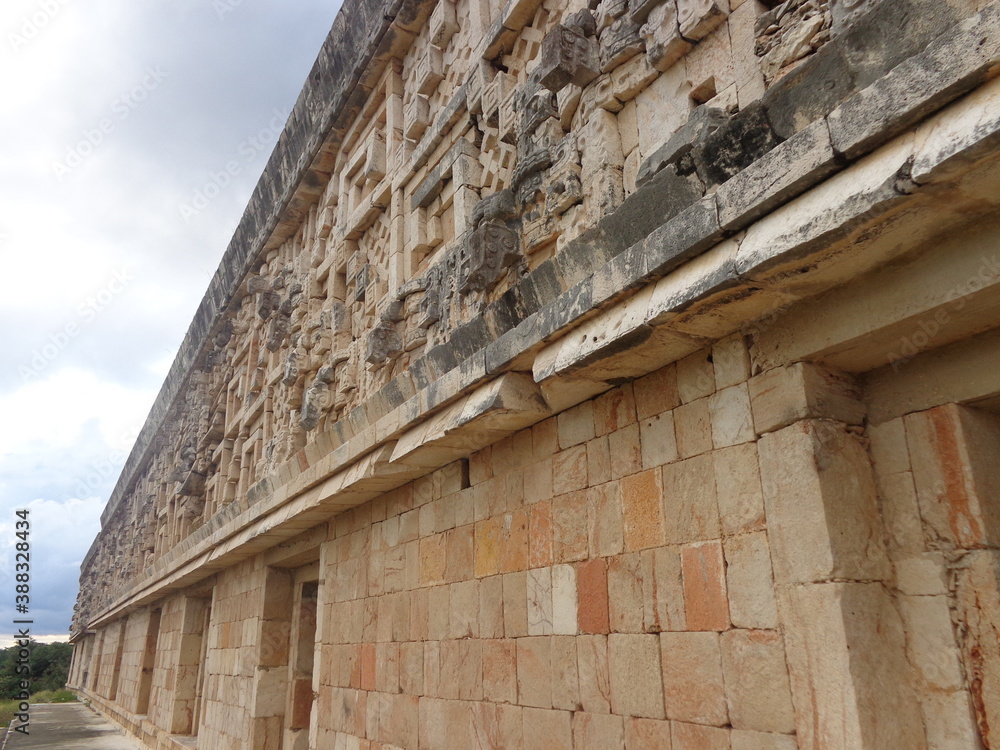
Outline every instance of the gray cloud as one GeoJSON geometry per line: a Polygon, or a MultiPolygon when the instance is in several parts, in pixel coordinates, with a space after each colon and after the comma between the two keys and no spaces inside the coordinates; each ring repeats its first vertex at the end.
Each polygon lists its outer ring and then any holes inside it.
{"type": "Polygon", "coordinates": [[[0,188],[0,255],[8,282],[0,301],[0,421],[0,549],[8,550],[0,568],[7,569],[14,508],[32,505],[37,566],[33,572],[39,623],[34,632],[65,632],[71,616],[79,565],[99,525],[97,520],[129,447],[122,437],[140,426],[269,154],[269,147],[250,155],[239,145],[289,112],[339,6],[325,0],[302,0],[293,6],[222,0],[179,0],[167,3],[144,0],[67,0],[24,44],[11,42],[41,5],[33,0],[10,0],[0,12],[0,82],[6,93],[0,105],[0,167],[6,178],[0,188]],[[181,209],[233,159],[240,167],[218,196],[187,217],[181,209]]]}

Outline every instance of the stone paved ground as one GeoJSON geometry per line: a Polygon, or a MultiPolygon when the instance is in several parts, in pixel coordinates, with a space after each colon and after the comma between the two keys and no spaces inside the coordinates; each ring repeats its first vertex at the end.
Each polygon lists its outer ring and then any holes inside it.
{"type": "Polygon", "coordinates": [[[121,731],[81,703],[64,704],[38,704],[31,708],[30,735],[11,731],[3,745],[3,750],[133,750],[140,750],[140,745],[122,735],[121,731]]]}

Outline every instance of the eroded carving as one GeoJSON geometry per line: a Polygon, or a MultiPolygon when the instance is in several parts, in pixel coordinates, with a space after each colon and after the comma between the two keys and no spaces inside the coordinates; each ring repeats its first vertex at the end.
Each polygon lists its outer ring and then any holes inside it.
{"type": "Polygon", "coordinates": [[[584,87],[600,74],[600,63],[598,46],[594,39],[586,36],[579,26],[558,25],[546,36],[541,45],[540,58],[536,73],[539,82],[546,88],[556,93],[570,83],[584,87]]]}

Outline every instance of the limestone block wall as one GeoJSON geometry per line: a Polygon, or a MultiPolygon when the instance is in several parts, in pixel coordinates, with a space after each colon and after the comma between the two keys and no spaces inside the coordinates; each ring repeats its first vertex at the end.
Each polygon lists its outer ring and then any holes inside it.
{"type": "Polygon", "coordinates": [[[245,563],[220,576],[211,602],[212,611],[205,634],[207,646],[203,663],[200,655],[192,670],[204,663],[204,716],[198,733],[210,747],[229,748],[244,747],[251,716],[251,699],[255,698],[254,679],[258,663],[257,652],[259,647],[255,625],[261,614],[263,589],[261,573],[252,563],[245,563]]]}
{"type": "Polygon", "coordinates": [[[121,619],[116,622],[113,627],[103,629],[100,635],[98,651],[96,655],[97,662],[92,673],[91,683],[95,692],[99,695],[113,702],[116,698],[119,685],[120,667],[122,657],[125,625],[127,620],[121,619]]]}
{"type": "Polygon", "coordinates": [[[103,516],[103,528],[82,567],[72,685],[150,748],[297,750],[429,748],[956,749],[995,747],[1000,695],[997,444],[1000,439],[1000,260],[995,259],[1000,203],[1000,3],[977,0],[743,0],[437,2],[357,0],[341,12],[103,516]]]}
{"type": "Polygon", "coordinates": [[[129,616],[125,622],[119,680],[119,697],[117,701],[124,710],[134,713],[147,713],[150,684],[143,680],[144,666],[151,676],[152,666],[151,657],[155,656],[155,642],[149,643],[150,629],[159,616],[155,611],[145,610],[129,616]]]}
{"type": "Polygon", "coordinates": [[[755,430],[748,387],[749,358],[740,340],[721,343],[712,363],[710,349],[591,400],[470,456],[468,467],[454,465],[338,518],[322,551],[324,585],[319,678],[319,745],[335,746],[358,738],[398,747],[670,747],[730,747],[794,746],[795,721],[784,642],[779,623],[755,430]]]}
{"type": "Polygon", "coordinates": [[[889,548],[896,570],[901,614],[907,634],[907,651],[916,669],[924,715],[932,742],[975,745],[978,731],[983,737],[992,738],[998,709],[991,687],[996,678],[998,615],[995,605],[998,588],[996,542],[998,489],[995,456],[1000,443],[1000,417],[989,411],[951,403],[890,420],[871,429],[872,448],[888,531],[889,548]]]}

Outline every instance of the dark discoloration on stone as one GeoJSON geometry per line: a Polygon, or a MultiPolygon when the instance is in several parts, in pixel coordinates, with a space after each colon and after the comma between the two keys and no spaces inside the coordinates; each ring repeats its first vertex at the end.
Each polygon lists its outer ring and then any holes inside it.
{"type": "Polygon", "coordinates": [[[641,240],[692,204],[701,199],[704,194],[704,187],[697,175],[679,175],[674,166],[662,170],[626,199],[618,209],[598,222],[597,230],[618,253],[641,240]]]}
{"type": "Polygon", "coordinates": [[[769,122],[763,105],[759,101],[752,103],[707,137],[703,145],[693,150],[694,161],[699,175],[707,186],[721,184],[774,148],[780,141],[769,122]]]}
{"type": "Polygon", "coordinates": [[[881,0],[868,12],[838,35],[837,40],[848,66],[854,75],[859,89],[863,89],[911,56],[920,52],[934,39],[959,20],[960,16],[953,7],[943,0],[881,0]]]}
{"type": "Polygon", "coordinates": [[[642,245],[647,255],[647,274],[651,277],[662,277],[686,261],[717,243],[722,237],[715,200],[713,196],[699,201],[669,221],[643,241],[642,245]]]}
{"type": "Polygon", "coordinates": [[[1000,71],[1000,8],[994,5],[972,18],[962,22],[937,39],[923,52],[908,59],[873,85],[846,101],[828,116],[834,149],[850,158],[854,158],[873,149],[1000,71]]]}
{"type": "Polygon", "coordinates": [[[608,243],[603,242],[599,232],[595,229],[587,232],[569,244],[553,259],[562,287],[569,287],[576,284],[593,273],[595,269],[612,257],[614,253],[609,250],[608,243]]]}
{"type": "Polygon", "coordinates": [[[437,373],[435,379],[457,366],[459,360],[453,347],[449,344],[443,344],[433,348],[425,355],[423,359],[427,360],[429,367],[437,373]]]}
{"type": "Polygon", "coordinates": [[[808,59],[770,87],[761,100],[777,137],[785,139],[789,138],[813,122],[823,117],[857,90],[854,76],[849,68],[838,43],[833,40],[808,59]]]}
{"type": "Polygon", "coordinates": [[[450,338],[450,343],[455,352],[456,363],[464,360],[472,356],[482,348],[484,342],[488,340],[486,322],[482,316],[478,316],[454,331],[450,338]]]}
{"type": "Polygon", "coordinates": [[[648,254],[640,243],[621,253],[595,272],[593,279],[594,297],[595,303],[603,305],[625,296],[642,285],[648,270],[648,254]]]}
{"type": "Polygon", "coordinates": [[[737,231],[822,180],[842,165],[832,150],[826,120],[819,120],[780,145],[721,186],[716,193],[720,224],[725,231],[737,231]]]}
{"type": "Polygon", "coordinates": [[[576,285],[562,294],[554,301],[545,307],[536,314],[539,319],[538,335],[544,340],[587,313],[593,308],[592,285],[589,279],[576,285]]]}
{"type": "Polygon", "coordinates": [[[587,36],[582,28],[566,25],[557,25],[544,39],[540,49],[538,66],[535,71],[535,75],[540,84],[555,94],[571,83],[582,87],[587,85],[599,75],[600,69],[598,46],[593,38],[587,36]]]}
{"type": "Polygon", "coordinates": [[[640,34],[641,24],[633,19],[627,14],[620,17],[602,32],[600,36],[601,48],[600,56],[602,72],[609,72],[633,57],[644,52],[645,48],[643,40],[640,34]]]}
{"type": "Polygon", "coordinates": [[[485,357],[485,365],[487,373],[493,374],[504,370],[513,360],[524,352],[529,351],[540,343],[541,339],[536,332],[540,324],[541,311],[528,317],[517,326],[486,346],[485,357]]]}
{"type": "Polygon", "coordinates": [[[704,143],[705,139],[728,120],[724,111],[715,107],[701,105],[692,112],[687,122],[662,145],[651,154],[641,163],[636,181],[637,187],[643,186],[659,172],[669,165],[677,165],[690,153],[693,147],[704,143]]]}

